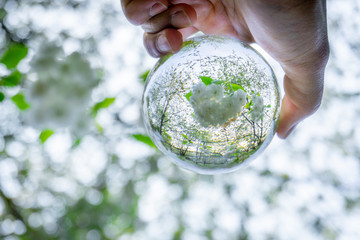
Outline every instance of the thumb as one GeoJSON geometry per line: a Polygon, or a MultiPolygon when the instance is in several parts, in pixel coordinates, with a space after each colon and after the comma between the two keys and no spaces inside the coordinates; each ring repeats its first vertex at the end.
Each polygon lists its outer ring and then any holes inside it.
{"type": "Polygon", "coordinates": [[[284,81],[285,95],[283,99],[281,108],[279,124],[277,129],[277,133],[280,138],[284,139],[288,137],[298,124],[300,122],[317,111],[321,103],[322,96],[323,92],[323,74],[319,74],[318,76],[308,79],[297,78],[304,81],[297,80],[286,75],[285,76],[284,81]]]}
{"type": "Polygon", "coordinates": [[[277,133],[280,138],[284,139],[288,137],[291,134],[298,124],[301,121],[308,116],[308,115],[292,103],[290,99],[289,99],[287,95],[285,95],[282,101],[279,124],[277,129],[277,133]]]}

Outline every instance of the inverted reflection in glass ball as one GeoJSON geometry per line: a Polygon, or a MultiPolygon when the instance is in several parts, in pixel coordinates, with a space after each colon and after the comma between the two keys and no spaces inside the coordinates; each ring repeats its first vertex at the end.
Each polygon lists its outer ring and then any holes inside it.
{"type": "Polygon", "coordinates": [[[143,97],[143,113],[145,125],[150,136],[160,151],[170,156],[175,163],[184,168],[203,174],[211,174],[228,172],[236,170],[257,156],[269,143],[274,135],[279,116],[279,90],[275,76],[271,68],[261,55],[248,45],[231,38],[220,36],[201,36],[186,41],[183,47],[178,53],[161,58],[150,73],[147,79],[143,97]]]}

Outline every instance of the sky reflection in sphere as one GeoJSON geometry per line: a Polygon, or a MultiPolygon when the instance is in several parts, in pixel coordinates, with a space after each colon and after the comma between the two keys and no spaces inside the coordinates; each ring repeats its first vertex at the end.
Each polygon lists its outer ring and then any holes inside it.
{"type": "Polygon", "coordinates": [[[243,166],[251,159],[255,158],[269,143],[274,135],[275,129],[278,121],[280,100],[279,90],[275,76],[271,68],[258,52],[251,47],[235,39],[219,36],[199,36],[185,42],[183,48],[177,53],[160,59],[148,76],[143,98],[143,111],[145,124],[150,136],[160,151],[170,156],[175,163],[184,168],[203,174],[213,174],[233,171],[243,166]]]}

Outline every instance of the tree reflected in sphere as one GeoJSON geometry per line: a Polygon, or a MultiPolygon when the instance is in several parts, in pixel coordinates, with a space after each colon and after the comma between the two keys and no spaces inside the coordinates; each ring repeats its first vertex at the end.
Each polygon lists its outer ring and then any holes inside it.
{"type": "Polygon", "coordinates": [[[248,45],[231,38],[220,36],[200,36],[188,40],[178,53],[161,58],[150,72],[146,82],[143,98],[143,115],[145,124],[150,136],[160,151],[170,156],[175,163],[184,168],[203,174],[212,174],[230,172],[243,166],[258,155],[270,142],[274,135],[279,117],[280,103],[279,90],[275,76],[271,68],[261,55],[248,45]]]}

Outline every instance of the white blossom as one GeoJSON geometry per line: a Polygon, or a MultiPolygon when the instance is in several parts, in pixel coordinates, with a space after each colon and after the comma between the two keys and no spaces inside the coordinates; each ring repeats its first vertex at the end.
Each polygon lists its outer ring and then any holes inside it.
{"type": "Polygon", "coordinates": [[[220,100],[222,99],[224,94],[224,90],[221,86],[213,84],[212,84],[207,87],[206,87],[204,92],[209,96],[212,96],[211,100],[212,99],[216,100],[220,100]]]}
{"type": "Polygon", "coordinates": [[[263,98],[260,96],[254,95],[253,94],[251,98],[253,102],[253,106],[252,109],[250,113],[251,118],[255,121],[256,121],[260,120],[263,116],[264,112],[264,107],[263,98]]]}
{"type": "Polygon", "coordinates": [[[201,82],[193,86],[192,91],[192,95],[190,98],[190,102],[194,109],[195,114],[197,118],[201,125],[206,126],[211,126],[222,125],[237,117],[237,116],[242,110],[246,102],[246,93],[241,90],[236,91],[233,95],[228,95],[224,94],[224,90],[222,86],[214,84],[211,84],[207,86],[202,82],[201,82]]]}
{"type": "Polygon", "coordinates": [[[244,91],[236,91],[233,96],[233,99],[239,103],[239,105],[243,106],[244,104],[245,106],[247,95],[244,91]]]}
{"type": "Polygon", "coordinates": [[[75,52],[68,56],[64,56],[62,49],[54,44],[48,43],[42,46],[31,61],[32,73],[36,75],[36,80],[33,82],[28,81],[25,91],[26,98],[32,107],[24,113],[24,119],[27,124],[38,129],[51,128],[55,129],[58,128],[69,127],[74,134],[78,135],[84,134],[90,125],[92,120],[88,111],[91,93],[94,87],[98,85],[99,79],[95,70],[91,68],[90,64],[81,53],[75,52]]]}

